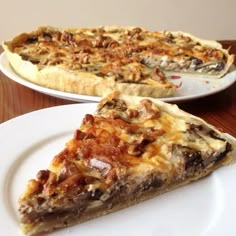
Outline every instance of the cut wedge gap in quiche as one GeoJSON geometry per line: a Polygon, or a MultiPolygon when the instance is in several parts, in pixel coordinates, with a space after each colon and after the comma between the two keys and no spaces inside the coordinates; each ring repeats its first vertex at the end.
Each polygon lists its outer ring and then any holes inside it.
{"type": "Polygon", "coordinates": [[[85,115],[80,127],[75,132],[73,137],[66,144],[62,151],[53,158],[49,167],[39,171],[34,179],[29,180],[24,192],[19,199],[19,209],[21,228],[22,232],[28,235],[36,235],[72,225],[125,208],[145,200],[190,183],[206,176],[220,167],[235,162],[236,156],[236,142],[234,138],[227,134],[221,132],[201,119],[181,110],[175,105],[168,104],[154,99],[121,95],[116,91],[103,99],[98,105],[95,113],[85,115]]]}

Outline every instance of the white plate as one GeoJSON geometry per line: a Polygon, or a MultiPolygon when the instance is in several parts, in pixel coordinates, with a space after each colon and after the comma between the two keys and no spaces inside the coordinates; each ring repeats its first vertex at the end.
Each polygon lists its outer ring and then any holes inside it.
{"type": "MultiPolygon", "coordinates": [[[[51,234],[59,236],[75,236],[79,235],[88,236],[102,236],[107,235],[118,236],[123,235],[152,236],[156,235],[167,236],[220,236],[224,235],[231,236],[236,236],[236,230],[235,224],[236,214],[236,203],[235,205],[236,191],[235,185],[236,179],[236,164],[219,169],[211,175],[201,180],[189,185],[139,204],[106,216],[102,217],[65,229],[63,229],[51,234]]],[[[74,129],[78,128],[83,117],[87,113],[91,113],[95,110],[96,104],[87,103],[61,106],[45,109],[30,113],[8,121],[0,125],[0,223],[1,235],[18,235],[17,198],[23,190],[28,179],[34,177],[38,170],[47,168],[48,164],[53,156],[61,150],[68,138],[72,137],[74,129]]]]}
{"type": "MultiPolygon", "coordinates": [[[[236,70],[233,70],[221,79],[194,78],[188,76],[184,76],[179,79],[171,80],[174,84],[183,84],[177,91],[176,95],[174,97],[164,98],[160,99],[167,102],[181,102],[195,99],[211,95],[219,92],[226,89],[234,83],[236,79],[236,70]]],[[[53,96],[74,101],[83,102],[99,102],[101,99],[101,97],[95,96],[90,96],[59,91],[40,86],[24,79],[15,72],[10,65],[5,53],[0,54],[0,68],[5,75],[16,82],[27,87],[40,92],[53,96]]]]}

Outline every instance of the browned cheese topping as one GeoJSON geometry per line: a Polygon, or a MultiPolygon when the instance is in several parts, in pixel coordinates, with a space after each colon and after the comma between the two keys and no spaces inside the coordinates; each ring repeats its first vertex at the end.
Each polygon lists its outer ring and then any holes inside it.
{"type": "Polygon", "coordinates": [[[70,69],[76,71],[89,72],[104,78],[113,78],[115,81],[129,83],[137,83],[150,84],[150,79],[158,82],[165,83],[165,76],[161,71],[191,72],[215,74],[220,73],[224,68],[227,61],[227,56],[221,50],[205,46],[189,37],[180,34],[174,35],[169,32],[153,32],[138,28],[123,29],[121,28],[116,29],[102,28],[97,28],[59,30],[52,28],[43,27],[33,33],[24,35],[22,42],[17,42],[13,47],[13,51],[19,54],[24,60],[28,60],[42,68],[49,65],[55,65],[66,69],[70,69]]]}
{"type": "Polygon", "coordinates": [[[33,222],[35,218],[28,206],[33,205],[39,213],[43,215],[44,204],[57,215],[57,207],[65,206],[65,212],[77,203],[77,209],[84,210],[98,204],[102,204],[116,201],[115,195],[122,196],[126,194],[138,193],[153,188],[160,188],[168,184],[175,183],[189,176],[193,176],[200,171],[209,167],[219,162],[231,148],[230,144],[216,135],[205,126],[188,123],[182,118],[174,117],[167,112],[160,110],[158,106],[148,99],[144,99],[134,106],[129,106],[122,99],[113,98],[101,102],[95,115],[87,114],[83,120],[81,127],[74,133],[74,137],[67,143],[65,149],[54,158],[48,170],[40,170],[36,178],[29,181],[27,190],[21,198],[21,205],[20,209],[21,214],[26,216],[23,222],[33,222]]]}

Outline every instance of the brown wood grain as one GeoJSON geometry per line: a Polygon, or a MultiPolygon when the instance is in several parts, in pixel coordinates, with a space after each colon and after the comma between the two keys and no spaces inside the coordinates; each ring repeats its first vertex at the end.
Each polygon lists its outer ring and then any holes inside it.
{"type": "MultiPolygon", "coordinates": [[[[43,94],[23,86],[11,80],[0,71],[0,123],[4,122],[8,120],[26,113],[44,108],[55,106],[76,103],[74,102],[57,98],[43,94]]],[[[220,129],[231,134],[231,135],[236,136],[236,82],[234,85],[224,91],[221,92],[214,95],[203,98],[200,99],[179,104],[179,107],[186,111],[198,116],[204,119],[208,122],[214,125],[220,129]]],[[[226,40],[221,42],[225,48],[229,48],[232,53],[236,54],[236,40],[226,40]]],[[[0,53],[2,50],[0,47],[0,53]]]]}
{"type": "Polygon", "coordinates": [[[15,82],[9,79],[0,71],[0,123],[23,114],[40,109],[60,105],[69,104],[73,103],[71,101],[59,99],[51,96],[46,95],[30,89],[15,82]]]}

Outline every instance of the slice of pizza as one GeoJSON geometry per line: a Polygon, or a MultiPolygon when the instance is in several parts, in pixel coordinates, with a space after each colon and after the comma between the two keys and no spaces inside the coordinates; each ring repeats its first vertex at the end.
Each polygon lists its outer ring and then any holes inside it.
{"type": "Polygon", "coordinates": [[[93,114],[86,114],[79,129],[75,131],[74,136],[67,143],[62,151],[54,157],[49,167],[39,171],[34,179],[30,179],[19,201],[19,208],[21,227],[22,232],[29,235],[33,235],[43,232],[48,232],[78,223],[119,210],[200,179],[222,166],[236,162],[236,140],[228,134],[222,133],[201,119],[182,111],[175,105],[167,104],[155,99],[151,99],[121,95],[115,92],[103,99],[97,106],[97,111],[93,114]]]}
{"type": "Polygon", "coordinates": [[[221,77],[228,72],[234,60],[234,56],[229,54],[228,50],[223,49],[219,42],[203,40],[186,33],[180,32],[156,32],[137,27],[113,27],[101,27],[73,29],[61,29],[50,27],[41,27],[33,32],[20,34],[12,39],[3,43],[3,47],[12,66],[18,74],[34,83],[38,84],[45,87],[67,92],[88,95],[103,96],[115,90],[122,91],[123,94],[154,97],[169,97],[174,95],[178,87],[165,77],[168,75],[181,75],[186,74],[190,75],[217,78],[221,77]]]}

